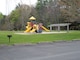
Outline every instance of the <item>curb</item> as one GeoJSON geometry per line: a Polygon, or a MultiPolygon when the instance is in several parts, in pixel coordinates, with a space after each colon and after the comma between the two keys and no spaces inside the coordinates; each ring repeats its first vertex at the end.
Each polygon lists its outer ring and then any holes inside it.
{"type": "Polygon", "coordinates": [[[69,41],[61,40],[60,41],[56,41],[48,42],[42,42],[31,44],[33,43],[27,43],[23,44],[25,43],[20,44],[16,44],[18,43],[10,45],[6,44],[1,44],[0,47],[4,47],[15,46],[33,46],[37,45],[50,44],[59,43],[63,43],[67,42],[65,43],[74,42],[80,41],[80,40],[73,40],[69,41]]]}

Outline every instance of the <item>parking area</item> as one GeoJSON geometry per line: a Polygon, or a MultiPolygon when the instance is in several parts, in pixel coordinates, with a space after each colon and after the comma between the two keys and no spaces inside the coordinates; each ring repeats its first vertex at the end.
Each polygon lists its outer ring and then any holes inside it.
{"type": "Polygon", "coordinates": [[[21,46],[22,45],[18,46],[20,45],[16,46],[6,46],[0,47],[0,60],[80,60],[80,41],[75,41],[71,42],[64,42],[50,43],[46,43],[31,45],[23,45],[21,46]]]}

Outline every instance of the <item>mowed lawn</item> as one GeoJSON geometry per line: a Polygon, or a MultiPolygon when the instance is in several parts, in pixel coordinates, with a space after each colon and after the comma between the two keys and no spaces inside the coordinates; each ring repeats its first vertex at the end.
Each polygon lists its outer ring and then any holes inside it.
{"type": "Polygon", "coordinates": [[[20,33],[18,32],[22,33],[24,31],[0,31],[0,44],[9,44],[9,37],[8,39],[7,35],[12,35],[12,36],[10,40],[11,40],[10,43],[10,44],[21,43],[33,43],[44,42],[48,42],[61,41],[63,40],[64,41],[76,40],[80,40],[80,31],[69,31],[69,33],[59,33],[55,34],[57,33],[49,34],[36,34],[24,35],[14,34],[16,33],[20,33]]]}

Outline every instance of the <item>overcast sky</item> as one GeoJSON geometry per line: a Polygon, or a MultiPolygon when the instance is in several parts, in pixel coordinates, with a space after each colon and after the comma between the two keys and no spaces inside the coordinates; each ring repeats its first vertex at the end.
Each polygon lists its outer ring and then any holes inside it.
{"type": "Polygon", "coordinates": [[[34,4],[38,1],[36,0],[1,0],[0,5],[0,12],[4,14],[4,15],[9,13],[10,12],[15,8],[18,3],[22,3],[20,4],[24,3],[22,4],[32,5],[36,5],[34,4]]]}

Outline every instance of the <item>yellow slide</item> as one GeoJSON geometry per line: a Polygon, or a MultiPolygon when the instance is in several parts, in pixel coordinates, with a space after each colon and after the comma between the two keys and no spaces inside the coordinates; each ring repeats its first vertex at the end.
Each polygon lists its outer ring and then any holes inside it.
{"type": "Polygon", "coordinates": [[[33,29],[30,31],[31,33],[36,31],[37,30],[37,26],[38,25],[34,24],[33,29]]]}
{"type": "Polygon", "coordinates": [[[32,27],[31,27],[27,28],[28,29],[24,32],[30,32],[30,31],[32,27]]]}
{"type": "Polygon", "coordinates": [[[36,31],[36,29],[33,29],[30,31],[31,33],[36,31]]]}
{"type": "Polygon", "coordinates": [[[51,31],[49,30],[43,26],[41,26],[43,30],[47,31],[47,32],[51,31]]]}

